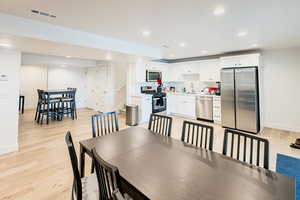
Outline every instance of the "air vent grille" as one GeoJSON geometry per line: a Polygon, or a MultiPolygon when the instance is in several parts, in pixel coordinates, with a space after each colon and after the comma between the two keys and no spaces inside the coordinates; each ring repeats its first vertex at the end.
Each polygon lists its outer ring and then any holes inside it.
{"type": "Polygon", "coordinates": [[[52,14],[45,12],[33,9],[30,11],[35,14],[48,17],[55,18],[56,18],[56,16],[52,14]]]}

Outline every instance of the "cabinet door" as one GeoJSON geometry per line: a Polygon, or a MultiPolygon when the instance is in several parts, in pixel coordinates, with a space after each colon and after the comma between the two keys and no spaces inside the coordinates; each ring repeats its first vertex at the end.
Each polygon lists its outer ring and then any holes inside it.
{"type": "Polygon", "coordinates": [[[259,56],[255,54],[254,55],[250,55],[240,56],[240,61],[239,66],[243,67],[252,66],[259,66],[259,56]]]}
{"type": "Polygon", "coordinates": [[[137,63],[135,68],[136,74],[135,72],[136,76],[136,82],[145,82],[146,80],[146,63],[144,62],[139,62],[140,63],[137,63]]]}
{"type": "Polygon", "coordinates": [[[221,66],[224,67],[237,67],[239,65],[240,61],[239,57],[227,57],[229,58],[224,57],[226,58],[221,58],[221,66]]]}
{"type": "Polygon", "coordinates": [[[184,113],[182,113],[186,116],[189,116],[193,118],[195,117],[195,102],[191,101],[185,101],[183,105],[184,110],[183,108],[184,113]]]}
{"type": "Polygon", "coordinates": [[[174,95],[168,95],[167,98],[167,114],[173,113],[174,111],[174,102],[175,104],[174,99],[174,95]]]}

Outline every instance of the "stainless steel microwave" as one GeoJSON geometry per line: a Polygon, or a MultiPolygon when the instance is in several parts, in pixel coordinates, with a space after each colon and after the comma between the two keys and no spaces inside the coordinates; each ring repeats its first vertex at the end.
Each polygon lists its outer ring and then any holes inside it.
{"type": "Polygon", "coordinates": [[[146,70],[146,81],[149,82],[155,82],[158,80],[156,79],[161,79],[162,77],[162,72],[157,70],[146,70]]]}

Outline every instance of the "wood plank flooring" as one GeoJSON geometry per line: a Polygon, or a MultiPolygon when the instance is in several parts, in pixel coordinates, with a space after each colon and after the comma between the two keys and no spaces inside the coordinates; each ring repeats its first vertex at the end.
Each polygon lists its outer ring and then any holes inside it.
{"type": "MultiPolygon", "coordinates": [[[[26,110],[24,115],[20,116],[20,128],[19,141],[20,151],[0,156],[0,200],[61,200],[70,199],[70,192],[73,177],[68,154],[64,138],[67,131],[71,131],[76,148],[79,149],[78,141],[92,137],[90,116],[97,112],[87,109],[78,109],[78,120],[65,119],[63,122],[52,122],[48,125],[39,125],[34,122],[34,110],[26,110]]],[[[274,171],[276,164],[276,155],[278,152],[297,157],[300,157],[300,150],[292,149],[288,145],[298,137],[300,138],[300,133],[290,132],[266,128],[260,135],[270,140],[270,168],[274,171]]],[[[215,131],[214,146],[214,151],[221,152],[223,139],[223,129],[221,126],[214,124],[215,131]]],[[[172,138],[180,139],[183,118],[173,117],[172,138]]],[[[124,115],[120,115],[120,128],[125,128],[125,122],[124,115]]],[[[144,123],[141,127],[148,127],[144,123]]],[[[89,167],[86,168],[88,175],[89,167]]],[[[86,159],[89,166],[89,159],[86,159]]]]}

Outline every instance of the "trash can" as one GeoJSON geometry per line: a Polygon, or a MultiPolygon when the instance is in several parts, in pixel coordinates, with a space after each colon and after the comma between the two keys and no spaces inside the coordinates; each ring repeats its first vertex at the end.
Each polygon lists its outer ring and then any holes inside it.
{"type": "Polygon", "coordinates": [[[128,104],[130,105],[126,105],[126,125],[130,126],[134,126],[138,125],[138,105],[132,104],[128,104]]]}

